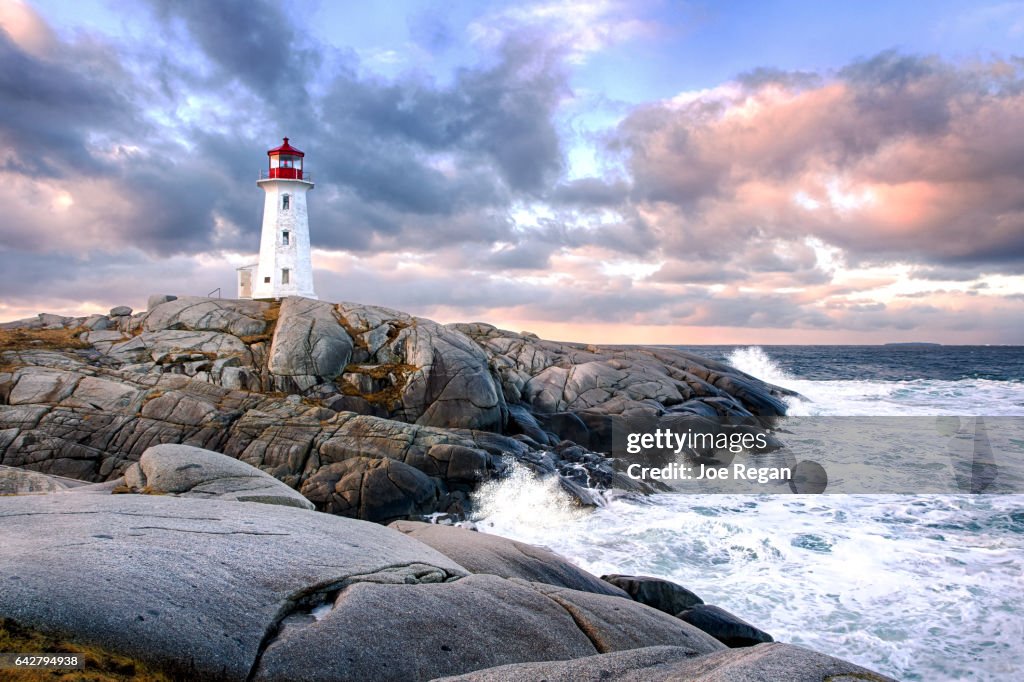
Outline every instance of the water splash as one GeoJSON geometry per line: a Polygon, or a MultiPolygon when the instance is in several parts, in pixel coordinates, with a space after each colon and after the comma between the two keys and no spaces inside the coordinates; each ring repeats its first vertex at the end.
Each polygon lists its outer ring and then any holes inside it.
{"type": "Polygon", "coordinates": [[[786,373],[761,347],[752,346],[744,348],[738,348],[732,351],[727,357],[726,362],[737,369],[769,383],[788,388],[788,384],[793,382],[794,378],[786,373]]]}
{"type": "Polygon", "coordinates": [[[588,513],[576,505],[572,497],[562,489],[556,476],[540,477],[523,465],[515,463],[507,477],[482,484],[470,497],[475,510],[474,519],[487,527],[490,532],[511,532],[528,527],[555,528],[582,519],[588,513]]]}
{"type": "MultiPolygon", "coordinates": [[[[726,363],[737,369],[774,385],[804,393],[806,382],[802,382],[787,373],[760,347],[756,346],[734,349],[726,358],[726,363]]],[[[787,406],[787,413],[792,416],[807,416],[816,413],[815,408],[807,402],[795,397],[791,397],[784,400],[787,406]]]]}

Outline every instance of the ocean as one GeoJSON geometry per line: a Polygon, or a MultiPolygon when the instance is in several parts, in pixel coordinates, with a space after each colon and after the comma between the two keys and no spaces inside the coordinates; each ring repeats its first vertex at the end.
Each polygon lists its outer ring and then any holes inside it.
{"type": "MultiPolygon", "coordinates": [[[[1024,633],[1024,495],[1020,494],[661,494],[644,497],[610,493],[605,506],[594,511],[576,510],[554,482],[538,480],[525,470],[516,470],[510,478],[483,486],[477,497],[478,529],[548,547],[595,574],[626,573],[670,578],[772,634],[777,639],[838,656],[903,680],[1024,680],[1024,659],[1019,652],[1024,633]]],[[[681,348],[726,363],[765,380],[798,391],[807,400],[791,399],[789,414],[834,417],[875,416],[974,416],[1006,418],[1024,416],[1024,346],[895,346],[698,346],[681,348]]]]}

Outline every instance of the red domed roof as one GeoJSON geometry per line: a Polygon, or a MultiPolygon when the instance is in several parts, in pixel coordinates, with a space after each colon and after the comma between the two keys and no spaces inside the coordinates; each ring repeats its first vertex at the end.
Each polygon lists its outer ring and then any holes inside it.
{"type": "Polygon", "coordinates": [[[283,137],[283,144],[267,151],[268,156],[286,153],[298,156],[303,158],[304,153],[296,148],[292,147],[289,143],[289,137],[283,137]]]}

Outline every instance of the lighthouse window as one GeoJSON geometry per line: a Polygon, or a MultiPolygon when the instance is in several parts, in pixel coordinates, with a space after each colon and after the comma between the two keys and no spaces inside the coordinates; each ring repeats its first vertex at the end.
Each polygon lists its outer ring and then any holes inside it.
{"type": "Polygon", "coordinates": [[[287,231],[283,231],[282,236],[282,244],[285,245],[289,245],[290,241],[290,233],[287,231]]]}
{"type": "Polygon", "coordinates": [[[289,284],[289,277],[290,273],[289,269],[282,269],[282,284],[289,284]]]}
{"type": "Polygon", "coordinates": [[[270,284],[271,278],[268,276],[267,275],[264,279],[264,283],[270,284]]]}
{"type": "Polygon", "coordinates": [[[282,200],[282,210],[289,210],[290,206],[290,195],[284,194],[282,200]]]}

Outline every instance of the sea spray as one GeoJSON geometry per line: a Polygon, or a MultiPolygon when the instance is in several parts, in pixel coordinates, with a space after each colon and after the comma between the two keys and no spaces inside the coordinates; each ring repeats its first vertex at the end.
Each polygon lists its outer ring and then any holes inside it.
{"type": "Polygon", "coordinates": [[[790,388],[787,384],[795,379],[781,369],[777,363],[760,347],[756,346],[737,348],[728,355],[726,362],[737,369],[767,382],[781,387],[790,388]]]}
{"type": "Polygon", "coordinates": [[[562,489],[556,476],[540,477],[523,465],[515,463],[506,477],[484,483],[471,495],[476,520],[486,519],[485,524],[495,528],[499,525],[515,527],[526,525],[548,528],[564,526],[582,518],[587,513],[578,507],[570,495],[562,489]]]}
{"type": "MultiPolygon", "coordinates": [[[[800,382],[783,370],[761,347],[753,346],[734,349],[726,358],[726,363],[733,367],[762,380],[780,387],[798,391],[806,390],[805,382],[800,382]]],[[[788,414],[792,416],[807,416],[815,413],[815,409],[809,401],[793,396],[784,398],[788,414]]],[[[809,398],[805,393],[804,397],[809,398]]]]}

